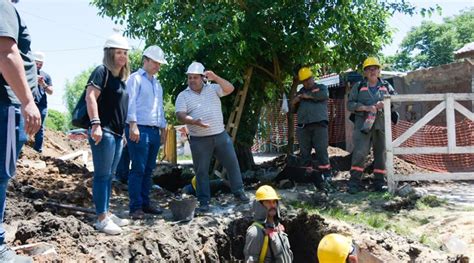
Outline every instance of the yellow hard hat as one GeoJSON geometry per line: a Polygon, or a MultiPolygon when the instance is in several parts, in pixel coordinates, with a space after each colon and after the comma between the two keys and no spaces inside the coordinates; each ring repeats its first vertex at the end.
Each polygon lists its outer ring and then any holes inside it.
{"type": "Polygon", "coordinates": [[[260,187],[259,187],[256,192],[256,199],[257,201],[270,200],[279,200],[280,198],[272,187],[268,185],[264,185],[260,187]]]}
{"type": "Polygon", "coordinates": [[[368,58],[364,60],[363,65],[363,69],[364,69],[369,66],[378,66],[380,69],[381,65],[379,61],[376,57],[368,57],[368,58]]]}
{"type": "Polygon", "coordinates": [[[306,67],[302,67],[298,72],[298,77],[300,81],[306,80],[307,79],[313,76],[313,74],[310,68],[306,67]]]}
{"type": "Polygon", "coordinates": [[[197,185],[196,181],[196,177],[195,175],[192,179],[191,183],[194,190],[196,190],[196,185],[197,185]]]}
{"type": "Polygon", "coordinates": [[[348,256],[351,252],[352,248],[352,240],[349,238],[339,234],[334,233],[326,235],[320,242],[317,251],[318,261],[321,263],[345,263],[348,256]]]}

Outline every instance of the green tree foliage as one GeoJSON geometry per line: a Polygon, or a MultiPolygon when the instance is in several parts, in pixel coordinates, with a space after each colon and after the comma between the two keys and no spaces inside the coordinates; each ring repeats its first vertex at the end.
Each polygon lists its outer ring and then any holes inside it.
{"type": "Polygon", "coordinates": [[[45,121],[45,126],[50,129],[57,131],[64,131],[68,130],[69,124],[68,126],[67,118],[64,114],[56,110],[52,109],[48,109],[48,113],[47,117],[45,121]]]}
{"type": "Polygon", "coordinates": [[[139,49],[133,49],[128,53],[130,66],[132,72],[136,71],[140,68],[142,67],[142,58],[143,50],[139,49]]]}
{"type": "MultiPolygon", "coordinates": [[[[212,0],[194,1],[153,1],[149,0],[124,2],[92,0],[92,4],[98,7],[101,15],[110,17],[116,22],[126,26],[126,32],[131,36],[146,39],[148,44],[159,44],[168,56],[169,66],[164,67],[159,75],[165,89],[175,96],[186,87],[185,69],[193,61],[200,61],[208,68],[235,84],[237,89],[241,89],[244,83],[244,75],[249,68],[253,68],[249,92],[239,130],[238,143],[248,147],[252,144],[262,104],[288,90],[294,76],[294,68],[298,65],[321,65],[322,73],[337,72],[358,65],[367,55],[377,53],[383,45],[389,42],[391,33],[387,24],[388,20],[392,13],[398,11],[412,13],[415,9],[404,1],[305,1],[260,0],[216,1],[212,0]]],[[[235,95],[223,99],[224,113],[228,117],[233,101],[235,95]]]]}
{"type": "Polygon", "coordinates": [[[459,15],[449,18],[445,18],[443,23],[439,24],[429,21],[424,21],[420,26],[412,28],[402,42],[400,46],[400,50],[393,56],[387,58],[386,62],[390,69],[407,71],[416,69],[422,67],[430,67],[450,63],[454,61],[454,56],[453,52],[460,48],[466,44],[474,41],[474,8],[462,11],[459,15]]]}
{"type": "Polygon", "coordinates": [[[95,68],[97,66],[93,66],[83,71],[78,75],[75,77],[73,81],[66,80],[64,99],[66,102],[66,106],[69,113],[73,113],[72,112],[85,88],[87,81],[88,80],[90,75],[95,68]]]}

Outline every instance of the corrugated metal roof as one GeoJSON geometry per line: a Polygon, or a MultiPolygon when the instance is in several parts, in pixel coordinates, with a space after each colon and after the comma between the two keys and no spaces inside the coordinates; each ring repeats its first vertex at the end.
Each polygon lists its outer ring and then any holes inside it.
{"type": "Polygon", "coordinates": [[[453,53],[455,54],[456,54],[456,55],[468,52],[474,51],[474,42],[470,42],[472,43],[469,43],[465,45],[461,48],[453,53]]]}
{"type": "Polygon", "coordinates": [[[315,82],[319,84],[323,84],[327,86],[339,85],[340,81],[340,78],[338,74],[332,74],[330,75],[324,76],[317,80],[315,82]]]}

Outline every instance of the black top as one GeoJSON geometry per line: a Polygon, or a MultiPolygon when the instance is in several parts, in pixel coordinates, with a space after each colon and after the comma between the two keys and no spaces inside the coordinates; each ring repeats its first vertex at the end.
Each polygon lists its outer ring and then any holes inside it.
{"type": "Polygon", "coordinates": [[[125,122],[127,116],[128,102],[128,95],[126,91],[126,84],[118,77],[114,77],[111,72],[104,65],[100,65],[93,71],[87,83],[87,86],[91,85],[101,91],[101,93],[98,99],[98,111],[102,127],[110,130],[118,135],[122,135],[124,130],[125,122]],[[104,89],[104,84],[107,74],[108,70],[108,75],[107,82],[104,89]]]}
{"type": "MultiPolygon", "coordinates": [[[[0,0],[0,36],[12,38],[16,42],[23,61],[27,81],[30,88],[33,91],[37,89],[37,77],[36,66],[32,57],[30,48],[31,40],[28,30],[24,22],[20,17],[16,10],[11,3],[10,0],[0,0]]],[[[6,82],[2,75],[0,73],[0,103],[13,104],[20,104],[20,102],[6,82]]]]}
{"type": "MultiPolygon", "coordinates": [[[[36,92],[33,94],[35,102],[40,109],[47,108],[47,95],[45,89],[43,88],[38,84],[38,86],[36,92]]],[[[52,80],[50,76],[50,75],[43,71],[41,71],[37,74],[43,77],[45,82],[48,86],[52,86],[52,80]]]]}

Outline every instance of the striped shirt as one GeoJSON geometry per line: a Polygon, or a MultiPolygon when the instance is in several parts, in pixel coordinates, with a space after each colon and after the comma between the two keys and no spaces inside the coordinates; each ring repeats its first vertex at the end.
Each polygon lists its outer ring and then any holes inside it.
{"type": "Polygon", "coordinates": [[[191,136],[201,137],[219,134],[225,130],[221,105],[220,97],[224,96],[224,93],[220,85],[216,84],[204,84],[201,93],[197,93],[188,87],[178,95],[175,105],[176,112],[183,112],[195,119],[201,119],[203,123],[209,124],[211,127],[205,128],[194,125],[187,124],[191,136]]]}
{"type": "Polygon", "coordinates": [[[139,125],[153,126],[162,128],[166,128],[167,123],[165,118],[165,114],[163,104],[163,90],[159,81],[156,78],[148,79],[146,71],[141,68],[136,72],[131,74],[127,82],[127,91],[129,95],[128,113],[127,118],[127,123],[135,122],[139,125]]]}

